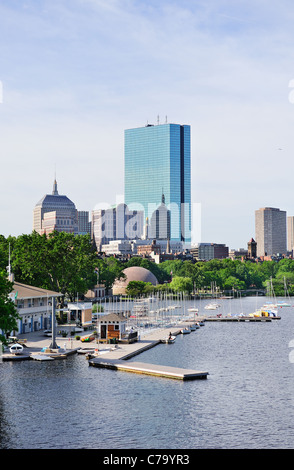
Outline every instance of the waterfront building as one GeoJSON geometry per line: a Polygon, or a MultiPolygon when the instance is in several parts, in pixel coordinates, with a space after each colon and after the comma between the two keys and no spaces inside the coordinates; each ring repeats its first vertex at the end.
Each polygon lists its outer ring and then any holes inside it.
{"type": "Polygon", "coordinates": [[[54,231],[63,232],[67,232],[77,234],[78,232],[78,217],[75,205],[66,195],[59,195],[57,188],[57,183],[55,179],[53,186],[52,194],[46,194],[36,205],[33,212],[33,230],[41,234],[48,234],[54,231]]]}
{"type": "Polygon", "coordinates": [[[98,251],[102,251],[102,246],[107,244],[113,240],[130,240],[143,237],[143,228],[144,222],[143,211],[129,210],[126,204],[119,204],[105,209],[93,209],[92,214],[91,235],[98,251]]]}
{"type": "Polygon", "coordinates": [[[77,322],[82,326],[88,326],[92,325],[92,302],[71,302],[67,304],[68,312],[68,322],[77,322]]]}
{"type": "Polygon", "coordinates": [[[190,252],[194,259],[199,260],[208,261],[212,259],[221,259],[228,258],[229,254],[229,250],[228,248],[225,244],[205,243],[198,243],[196,246],[190,249],[190,252]]]}
{"type": "Polygon", "coordinates": [[[52,297],[58,298],[63,294],[49,290],[27,285],[17,282],[13,282],[13,289],[10,295],[11,300],[14,302],[20,319],[18,321],[18,332],[23,334],[44,329],[52,328],[52,297]]]}
{"type": "Polygon", "coordinates": [[[191,159],[190,126],[167,123],[160,125],[148,125],[144,127],[129,129],[125,130],[125,179],[124,183],[125,203],[130,207],[144,210],[144,217],[151,220],[153,213],[158,207],[164,193],[166,206],[170,212],[170,239],[190,244],[191,240],[191,159]]]}
{"type": "Polygon", "coordinates": [[[97,320],[98,326],[98,331],[99,337],[101,341],[109,342],[116,341],[114,342],[121,340],[126,334],[127,322],[127,318],[123,314],[119,313],[110,313],[104,316],[97,320]]]}
{"type": "Polygon", "coordinates": [[[255,211],[255,237],[257,245],[257,257],[270,256],[281,254],[286,254],[287,250],[286,211],[282,211],[277,208],[266,207],[255,211]]]}

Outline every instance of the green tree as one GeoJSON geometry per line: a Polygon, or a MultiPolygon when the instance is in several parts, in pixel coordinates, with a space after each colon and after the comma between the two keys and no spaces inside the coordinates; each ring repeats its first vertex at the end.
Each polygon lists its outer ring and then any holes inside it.
{"type": "Polygon", "coordinates": [[[55,232],[48,235],[39,235],[36,231],[30,235],[23,235],[18,237],[14,245],[12,256],[12,265],[15,278],[20,282],[55,291],[69,297],[72,301],[77,294],[84,294],[89,288],[93,287],[96,281],[96,276],[94,271],[97,258],[88,235],[76,235],[64,232],[55,232]]]}
{"type": "Polygon", "coordinates": [[[153,285],[149,282],[139,281],[131,281],[128,284],[127,288],[126,286],[126,293],[132,297],[138,297],[146,295],[147,291],[147,286],[149,287],[153,285]]]}
{"type": "Polygon", "coordinates": [[[189,294],[192,292],[193,288],[193,283],[191,279],[187,277],[175,276],[169,285],[169,288],[173,290],[175,292],[184,292],[189,294]]]}
{"type": "Polygon", "coordinates": [[[116,257],[110,257],[105,259],[97,259],[95,263],[95,268],[98,275],[98,281],[104,284],[107,291],[111,288],[116,279],[121,279],[125,277],[123,270],[125,267],[116,257]]]}
{"type": "Polygon", "coordinates": [[[17,330],[17,319],[19,319],[19,316],[13,302],[9,296],[13,289],[13,283],[7,280],[7,275],[5,271],[1,271],[0,274],[0,333],[2,329],[2,334],[0,334],[0,339],[3,344],[7,344],[6,338],[6,334],[7,334],[14,330],[17,330]]]}
{"type": "Polygon", "coordinates": [[[224,282],[223,287],[225,290],[230,289],[237,289],[239,290],[246,289],[246,285],[245,282],[241,280],[234,276],[229,276],[224,282]]]}

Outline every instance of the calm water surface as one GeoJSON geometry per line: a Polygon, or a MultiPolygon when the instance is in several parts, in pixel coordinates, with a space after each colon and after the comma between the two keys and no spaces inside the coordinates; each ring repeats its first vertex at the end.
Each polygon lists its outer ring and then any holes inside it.
{"type": "MultiPolygon", "coordinates": [[[[160,345],[138,356],[133,360],[209,371],[208,380],[190,381],[186,382],[89,367],[84,355],[74,355],[65,360],[50,362],[27,361],[16,363],[5,362],[0,364],[0,449],[153,449],[236,449],[241,448],[256,449],[294,448],[294,403],[293,399],[294,367],[289,358],[290,351],[289,342],[294,339],[294,308],[284,308],[279,311],[282,318],[271,322],[259,323],[209,323],[189,335],[179,336],[173,345],[160,345]]],[[[248,298],[241,302],[236,300],[223,301],[222,308],[225,313],[253,312],[256,307],[256,299],[248,298]]]]}

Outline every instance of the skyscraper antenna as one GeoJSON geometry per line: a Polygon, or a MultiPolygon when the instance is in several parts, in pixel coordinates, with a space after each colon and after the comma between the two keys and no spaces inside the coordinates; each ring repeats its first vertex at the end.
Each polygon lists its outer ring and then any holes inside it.
{"type": "Polygon", "coordinates": [[[157,123],[159,126],[159,114],[157,117],[157,123]]]}

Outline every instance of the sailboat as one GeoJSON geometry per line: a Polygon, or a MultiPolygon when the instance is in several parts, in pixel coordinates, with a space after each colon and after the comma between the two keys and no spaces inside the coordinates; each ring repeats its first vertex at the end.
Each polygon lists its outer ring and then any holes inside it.
{"type": "MultiPolygon", "coordinates": [[[[284,275],[284,293],[285,299],[287,296],[290,300],[290,296],[287,287],[286,279],[284,275]]],[[[291,304],[286,302],[287,301],[278,301],[277,304],[278,307],[291,307],[291,304]]]]}

